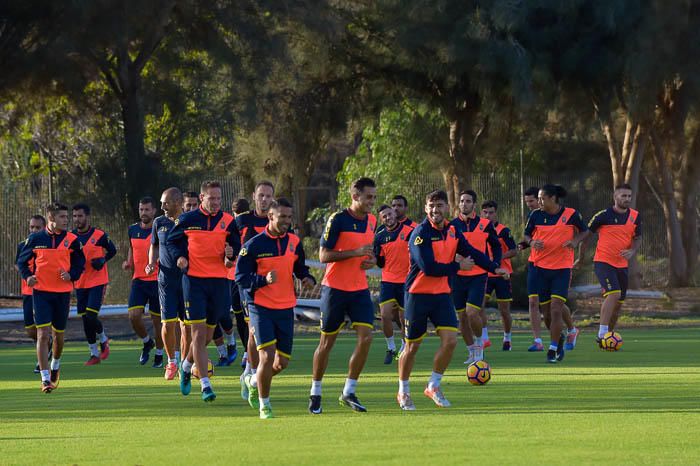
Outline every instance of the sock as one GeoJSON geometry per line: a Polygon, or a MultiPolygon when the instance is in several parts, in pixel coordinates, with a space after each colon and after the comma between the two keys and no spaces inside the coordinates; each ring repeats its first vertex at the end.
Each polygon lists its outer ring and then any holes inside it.
{"type": "Polygon", "coordinates": [[[104,343],[108,341],[108,339],[105,332],[103,331],[102,333],[98,333],[97,335],[99,338],[100,343],[104,343]]]}
{"type": "Polygon", "coordinates": [[[511,341],[512,337],[512,332],[504,332],[504,335],[503,340],[509,342],[511,341]]]}
{"type": "Polygon", "coordinates": [[[149,342],[151,339],[149,335],[146,335],[148,336],[142,338],[142,342],[145,344],[149,342]]]}
{"type": "Polygon", "coordinates": [[[485,325],[482,329],[482,334],[481,336],[482,340],[489,340],[488,329],[485,325]]]}
{"type": "Polygon", "coordinates": [[[557,351],[558,347],[558,341],[552,341],[549,346],[549,350],[557,351]]]}
{"type": "Polygon", "coordinates": [[[599,328],[598,334],[598,338],[603,338],[603,337],[609,330],[609,326],[607,325],[600,325],[599,328]]]}
{"type": "Polygon", "coordinates": [[[483,346],[483,341],[481,337],[476,337],[475,340],[475,345],[478,346],[483,346]]]}
{"type": "Polygon", "coordinates": [[[42,382],[45,381],[50,381],[50,371],[48,370],[40,370],[42,382]]]}
{"type": "Polygon", "coordinates": [[[251,369],[250,371],[251,375],[256,375],[257,371],[257,369],[252,367],[251,365],[251,369]]]}
{"type": "Polygon", "coordinates": [[[263,398],[264,397],[259,397],[259,401],[260,409],[261,409],[265,406],[269,406],[270,404],[270,399],[269,397],[263,398]]]}
{"type": "Polygon", "coordinates": [[[183,372],[191,372],[191,370],[193,363],[186,359],[182,362],[181,368],[182,367],[183,372]]]}
{"type": "Polygon", "coordinates": [[[163,349],[156,349],[155,354],[157,356],[162,356],[164,353],[163,349]]]}
{"type": "Polygon", "coordinates": [[[243,374],[246,375],[251,374],[252,372],[252,367],[250,363],[250,361],[246,360],[246,363],[245,368],[243,374]]]}
{"type": "Polygon", "coordinates": [[[53,358],[50,365],[51,370],[58,370],[60,367],[60,359],[57,359],[53,358]]]}
{"type": "Polygon", "coordinates": [[[313,381],[312,382],[310,393],[311,396],[320,396],[322,392],[322,381],[311,380],[313,381]]]}
{"type": "Polygon", "coordinates": [[[219,354],[220,357],[226,357],[227,355],[227,349],[225,344],[223,345],[219,345],[217,346],[217,350],[219,354]]]}
{"type": "Polygon", "coordinates": [[[223,336],[225,345],[228,346],[232,345],[235,346],[235,339],[233,335],[233,331],[231,334],[226,334],[225,331],[223,336]]]}
{"type": "Polygon", "coordinates": [[[253,387],[257,387],[257,376],[256,378],[255,374],[251,374],[250,381],[250,385],[253,387]]]}
{"type": "Polygon", "coordinates": [[[432,372],[431,375],[428,385],[429,390],[430,389],[434,389],[440,386],[441,380],[443,376],[444,375],[436,372],[432,372]]]}
{"type": "Polygon", "coordinates": [[[202,390],[206,388],[211,387],[211,385],[209,377],[202,377],[200,380],[200,382],[202,390]]]}
{"type": "Polygon", "coordinates": [[[409,380],[399,380],[399,393],[402,394],[410,394],[409,380]]]}
{"type": "Polygon", "coordinates": [[[567,329],[567,334],[572,334],[576,333],[576,327],[572,327],[571,329],[567,329]]]}
{"type": "Polygon", "coordinates": [[[394,338],[393,336],[389,337],[385,337],[385,338],[387,345],[387,349],[391,351],[396,351],[396,348],[394,338]]]}
{"type": "Polygon", "coordinates": [[[534,341],[536,343],[542,344],[543,343],[541,338],[535,338],[534,341]]]}
{"type": "Polygon", "coordinates": [[[181,355],[180,351],[175,351],[175,358],[176,360],[180,360],[181,359],[181,355]]]}
{"type": "Polygon", "coordinates": [[[87,345],[89,346],[91,356],[99,357],[99,353],[97,347],[97,343],[87,345]]]}
{"type": "Polygon", "coordinates": [[[345,384],[343,390],[343,395],[347,396],[355,393],[355,389],[357,384],[357,379],[354,379],[346,378],[345,384]]]}
{"type": "Polygon", "coordinates": [[[177,358],[168,358],[168,363],[177,363],[177,358]]]}

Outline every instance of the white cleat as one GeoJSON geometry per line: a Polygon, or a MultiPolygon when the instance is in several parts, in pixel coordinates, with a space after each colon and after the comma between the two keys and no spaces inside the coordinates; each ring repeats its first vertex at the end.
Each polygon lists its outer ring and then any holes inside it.
{"type": "Polygon", "coordinates": [[[397,401],[401,409],[405,411],[415,411],[416,409],[411,397],[410,394],[404,393],[397,393],[397,401]]]}

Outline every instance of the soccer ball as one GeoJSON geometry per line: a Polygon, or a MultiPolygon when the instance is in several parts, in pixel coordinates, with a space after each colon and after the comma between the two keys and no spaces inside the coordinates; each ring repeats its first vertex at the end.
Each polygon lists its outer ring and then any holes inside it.
{"type": "Polygon", "coordinates": [[[468,366],[467,371],[467,377],[469,382],[473,385],[483,385],[487,383],[491,378],[491,370],[489,364],[485,361],[476,361],[468,366]]]}
{"type": "MultiPolygon", "coordinates": [[[[207,376],[210,378],[214,376],[214,368],[213,364],[211,360],[208,360],[207,376]]],[[[194,365],[193,363],[192,370],[192,374],[195,378],[200,379],[201,375],[199,370],[195,363],[194,365]]]]}
{"type": "Polygon", "coordinates": [[[617,351],[621,349],[623,342],[621,335],[617,332],[607,332],[602,339],[602,346],[605,350],[610,351],[617,351]]]}

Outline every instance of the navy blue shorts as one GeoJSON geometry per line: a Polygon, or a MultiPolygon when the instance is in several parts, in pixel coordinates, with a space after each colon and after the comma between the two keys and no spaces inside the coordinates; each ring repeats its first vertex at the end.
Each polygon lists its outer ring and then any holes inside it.
{"type": "Polygon", "coordinates": [[[51,326],[57,332],[64,332],[67,324],[70,306],[70,292],[50,292],[37,290],[33,290],[34,321],[37,328],[51,326]]]}
{"type": "Polygon", "coordinates": [[[527,261],[527,288],[528,298],[534,297],[538,297],[538,289],[537,270],[533,262],[527,261]]]}
{"type": "Polygon", "coordinates": [[[276,352],[289,359],[291,358],[294,328],[294,313],[292,308],[283,310],[269,309],[259,305],[249,304],[248,309],[250,320],[251,334],[254,335],[258,350],[272,345],[276,345],[276,352]]]}
{"type": "Polygon", "coordinates": [[[23,301],[23,312],[24,322],[25,328],[35,327],[33,312],[33,299],[32,295],[22,295],[23,301]]]}
{"type": "Polygon", "coordinates": [[[191,277],[185,274],[182,281],[185,304],[185,323],[189,324],[200,323],[206,323],[210,328],[214,328],[224,314],[230,312],[231,304],[231,295],[227,278],[207,278],[191,277]]]}
{"type": "Polygon", "coordinates": [[[628,268],[616,268],[609,264],[602,262],[594,262],[594,271],[601,285],[603,296],[606,297],[613,293],[620,292],[619,301],[624,301],[628,287],[628,268]]]}
{"type": "Polygon", "coordinates": [[[486,290],[486,295],[489,296],[495,291],[496,296],[496,300],[500,302],[512,302],[512,284],[510,280],[507,280],[502,277],[488,277],[487,285],[486,290]]]}
{"type": "Polygon", "coordinates": [[[469,308],[475,311],[481,310],[485,295],[488,275],[485,273],[480,275],[470,276],[463,276],[457,275],[452,277],[451,284],[452,291],[451,294],[454,305],[457,312],[462,312],[469,308]]]}
{"type": "Polygon", "coordinates": [[[229,280],[231,296],[232,306],[231,305],[234,314],[240,314],[244,312],[244,310],[241,301],[240,291],[235,281],[229,280]]]}
{"type": "Polygon", "coordinates": [[[565,302],[567,301],[571,278],[571,268],[559,269],[546,269],[537,267],[538,289],[539,302],[541,305],[551,302],[552,298],[557,298],[565,302]]]}
{"type": "Polygon", "coordinates": [[[165,270],[161,267],[158,272],[158,292],[160,307],[160,313],[162,322],[173,322],[179,320],[185,320],[185,312],[184,299],[182,287],[182,274],[179,269],[173,270],[165,270]]]}
{"type": "Polygon", "coordinates": [[[158,294],[158,285],[156,280],[146,281],[138,279],[133,279],[132,281],[130,293],[128,300],[128,310],[143,309],[148,305],[149,313],[156,316],[160,316],[160,308],[158,294]]]}
{"type": "Polygon", "coordinates": [[[101,308],[106,289],[106,285],[100,285],[90,288],[76,288],[75,290],[77,302],[77,314],[81,316],[87,312],[92,312],[98,315],[101,308]]]}
{"type": "Polygon", "coordinates": [[[339,333],[345,321],[347,315],[352,323],[352,327],[359,326],[365,326],[374,329],[374,306],[371,300],[370,294],[368,289],[355,291],[344,291],[329,287],[325,285],[321,287],[321,301],[320,305],[321,319],[321,333],[326,334],[335,334],[339,333]]]}
{"type": "Polygon", "coordinates": [[[380,291],[379,300],[380,306],[387,303],[394,302],[402,309],[404,308],[404,300],[405,288],[404,283],[393,283],[381,281],[380,286],[380,291]]]}
{"type": "Polygon", "coordinates": [[[408,341],[417,341],[423,339],[427,333],[427,326],[429,318],[437,330],[451,330],[458,331],[458,323],[452,299],[450,295],[446,293],[440,294],[422,294],[406,293],[406,306],[404,318],[405,324],[405,336],[408,341]]]}

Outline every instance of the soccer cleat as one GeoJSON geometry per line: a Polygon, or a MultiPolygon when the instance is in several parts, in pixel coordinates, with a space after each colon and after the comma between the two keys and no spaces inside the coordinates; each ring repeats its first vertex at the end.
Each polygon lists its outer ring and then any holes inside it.
{"type": "Polygon", "coordinates": [[[152,365],[153,368],[163,368],[164,363],[163,360],[164,359],[162,354],[160,355],[156,354],[154,357],[154,361],[152,365]]]}
{"type": "Polygon", "coordinates": [[[476,346],[474,350],[474,362],[481,361],[484,359],[484,347],[482,346],[476,346]]]}
{"type": "Polygon", "coordinates": [[[39,374],[40,372],[40,367],[38,363],[37,363],[33,371],[35,374],[39,374]]]}
{"type": "Polygon", "coordinates": [[[510,341],[503,341],[502,351],[511,351],[512,349],[512,345],[510,341]]]}
{"type": "Polygon", "coordinates": [[[55,370],[52,369],[50,372],[50,379],[52,386],[53,384],[53,389],[54,389],[58,388],[60,377],[60,368],[55,370]]]}
{"type": "Polygon", "coordinates": [[[322,395],[310,395],[309,400],[309,404],[308,409],[311,414],[313,414],[317,415],[322,413],[321,396],[322,395]]]}
{"type": "Polygon", "coordinates": [[[140,365],[144,365],[148,362],[150,354],[150,352],[155,346],[155,342],[153,339],[149,339],[149,341],[143,344],[143,346],[141,354],[139,360],[140,365]]]}
{"type": "Polygon", "coordinates": [[[265,404],[260,408],[259,415],[260,419],[270,419],[274,418],[273,412],[270,404],[265,404]]]}
{"type": "Polygon", "coordinates": [[[245,376],[244,380],[248,391],[248,395],[247,400],[251,408],[258,410],[259,408],[259,404],[258,391],[257,386],[252,386],[252,380],[253,374],[249,374],[245,376]]]}
{"type": "Polygon", "coordinates": [[[212,402],[216,399],[216,395],[211,387],[206,387],[204,388],[203,388],[201,393],[201,397],[204,402],[212,402]]]}
{"type": "Polygon", "coordinates": [[[109,357],[110,353],[109,339],[103,343],[100,343],[100,350],[101,350],[100,354],[100,358],[101,360],[105,360],[109,357]]]}
{"type": "Polygon", "coordinates": [[[341,394],[339,398],[339,402],[340,406],[345,406],[350,407],[353,411],[360,412],[367,412],[367,410],[360,402],[354,393],[347,395],[341,394]]]}
{"type": "Polygon", "coordinates": [[[416,409],[411,397],[410,394],[404,393],[397,393],[397,401],[401,409],[405,411],[415,411],[416,409]]]}
{"type": "Polygon", "coordinates": [[[468,347],[468,358],[464,362],[465,365],[469,365],[475,362],[475,351],[473,347],[468,347]]]}
{"type": "Polygon", "coordinates": [[[547,353],[547,362],[552,363],[556,363],[557,361],[557,352],[554,350],[549,349],[547,353]]]}
{"type": "Polygon", "coordinates": [[[248,400],[248,389],[246,384],[245,381],[246,374],[242,374],[240,377],[241,393],[241,398],[246,401],[248,400]]]}
{"type": "Polygon", "coordinates": [[[247,353],[248,352],[244,352],[244,354],[241,360],[241,368],[244,369],[245,369],[248,360],[247,353]]]}
{"type": "Polygon", "coordinates": [[[445,408],[450,407],[451,403],[446,399],[439,386],[432,388],[426,387],[424,391],[424,395],[432,400],[438,407],[445,408]]]}
{"type": "Polygon", "coordinates": [[[41,386],[41,391],[44,393],[51,393],[55,388],[55,386],[49,381],[42,381],[41,386]]]}
{"type": "Polygon", "coordinates": [[[574,331],[570,333],[568,332],[567,331],[565,349],[567,351],[572,351],[575,347],[578,335],[579,335],[580,331],[578,328],[574,327],[574,331]]]}
{"type": "Polygon", "coordinates": [[[228,345],[227,348],[227,356],[228,364],[226,365],[231,365],[236,359],[238,355],[238,351],[236,345],[228,345]]]}
{"type": "MultiPolygon", "coordinates": [[[[602,338],[598,337],[597,336],[595,340],[596,346],[600,349],[605,349],[602,338]]],[[[38,365],[37,366],[38,368],[38,365]]]]}
{"type": "Polygon", "coordinates": [[[386,365],[391,364],[397,356],[397,352],[394,350],[387,350],[386,355],[385,353],[384,364],[386,365]]]}
{"type": "Polygon", "coordinates": [[[565,345],[566,337],[562,334],[559,339],[557,347],[557,360],[561,362],[564,358],[565,352],[565,345]]]}
{"type": "Polygon", "coordinates": [[[180,387],[182,395],[186,396],[190,394],[191,388],[191,376],[192,376],[191,372],[186,372],[180,367],[179,373],[180,383],[180,387]]]}
{"type": "Polygon", "coordinates": [[[491,339],[487,339],[483,341],[483,347],[484,349],[490,347],[492,344],[490,340],[491,339]]]}
{"type": "Polygon", "coordinates": [[[215,365],[217,367],[225,367],[230,365],[228,358],[225,356],[221,356],[218,361],[215,365]]]}
{"type": "Polygon", "coordinates": [[[539,352],[544,351],[543,343],[535,342],[529,347],[528,348],[527,352],[539,352]]]}
{"type": "Polygon", "coordinates": [[[91,366],[99,364],[101,361],[100,357],[92,355],[91,355],[89,359],[83,364],[86,366],[91,366]]]}
{"type": "Polygon", "coordinates": [[[164,376],[165,380],[173,380],[178,372],[178,368],[177,363],[173,362],[169,362],[166,366],[164,376]]]}

